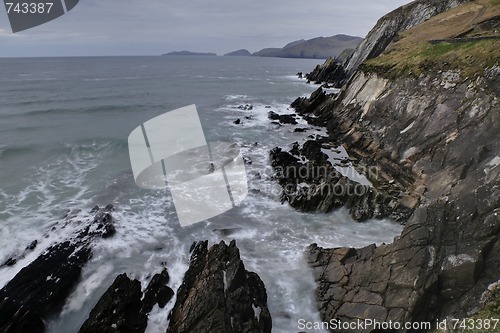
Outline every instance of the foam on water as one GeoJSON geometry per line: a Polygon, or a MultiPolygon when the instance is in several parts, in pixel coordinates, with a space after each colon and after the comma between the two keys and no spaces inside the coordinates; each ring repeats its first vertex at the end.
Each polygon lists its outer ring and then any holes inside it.
{"type": "MultiPolygon", "coordinates": [[[[368,221],[362,224],[353,222],[345,209],[327,214],[299,213],[279,200],[281,188],[269,178],[273,173],[269,160],[269,150],[277,146],[288,148],[295,141],[302,144],[311,135],[326,135],[325,129],[313,127],[299,117],[297,126],[272,124],[268,117],[269,110],[281,115],[295,113],[288,105],[298,95],[306,96],[317,87],[303,84],[304,80],[284,74],[306,70],[295,65],[276,71],[277,59],[249,59],[245,61],[271,62],[265,75],[254,69],[231,76],[231,71],[214,72],[213,67],[187,60],[189,66],[198,66],[190,79],[183,66],[168,67],[168,59],[147,60],[150,67],[135,66],[150,71],[136,80],[137,73],[120,73],[136,67],[118,62],[106,63],[92,74],[76,73],[73,81],[67,79],[62,89],[82,92],[82,96],[57,95],[54,103],[43,104],[49,99],[43,94],[37,97],[43,107],[34,111],[31,105],[20,105],[14,95],[0,96],[0,101],[8,101],[10,107],[0,111],[1,121],[21,122],[19,127],[28,125],[24,121],[40,118],[28,112],[41,112],[56,124],[59,117],[77,115],[85,128],[92,129],[101,119],[117,113],[98,140],[90,129],[88,135],[92,140],[74,140],[48,148],[21,152],[23,157],[36,153],[43,157],[43,163],[30,167],[29,178],[13,181],[3,178],[0,190],[0,239],[4,240],[0,249],[0,263],[13,256],[24,255],[14,267],[0,268],[0,287],[53,243],[70,238],[82,227],[79,222],[91,219],[90,209],[95,205],[114,204],[116,209],[113,213],[116,233],[112,238],[93,240],[93,256],[83,269],[81,281],[65,304],[62,312],[48,321],[48,332],[76,332],[100,297],[119,274],[126,273],[129,277],[139,279],[144,290],[154,274],[167,267],[171,280],[170,285],[175,291],[179,287],[189,262],[189,248],[193,241],[209,240],[210,245],[235,238],[246,269],[258,273],[266,285],[269,306],[273,320],[273,332],[296,332],[298,319],[320,321],[313,292],[316,286],[303,252],[312,242],[324,247],[347,246],[361,247],[374,243],[389,242],[401,231],[401,227],[389,221],[368,221]],[[209,94],[220,94],[216,100],[199,109],[208,111],[199,115],[209,123],[207,132],[220,140],[237,143],[243,155],[253,161],[246,166],[250,191],[248,196],[240,206],[208,221],[184,228],[180,227],[168,191],[153,191],[140,189],[135,185],[130,168],[126,143],[127,129],[168,110],[166,106],[173,97],[191,104],[192,92],[204,94],[206,86],[196,84],[204,80],[221,85],[219,90],[209,94]],[[114,77],[131,78],[117,81],[117,87],[93,90],[100,80],[114,77]],[[36,238],[39,242],[35,250],[27,253],[23,249],[36,238]],[[146,116],[140,113],[142,101],[150,107],[146,116]],[[251,104],[253,110],[241,110],[237,106],[251,104]],[[183,69],[175,76],[178,80],[171,79],[170,74],[179,68],[183,69]],[[294,132],[295,127],[308,128],[303,134],[294,132]],[[232,122],[239,118],[243,121],[238,126],[232,122]],[[121,125],[126,130],[112,132],[121,125]],[[173,93],[167,97],[162,96],[171,89],[173,93]],[[179,90],[176,85],[187,84],[179,90]],[[151,81],[153,75],[160,81],[151,81]],[[105,111],[101,105],[110,105],[105,111]]],[[[153,333],[165,331],[168,324],[168,313],[176,302],[174,297],[163,310],[155,306],[150,314],[147,331],[153,333]]],[[[0,146],[0,162],[20,157],[4,152],[14,145],[0,146]]],[[[18,85],[14,91],[19,93],[34,90],[31,86],[18,85]]],[[[53,77],[72,75],[64,72],[44,76],[53,77]]],[[[243,61],[239,59],[213,59],[209,61],[243,61]]],[[[15,74],[12,82],[19,78],[15,74]]]]}

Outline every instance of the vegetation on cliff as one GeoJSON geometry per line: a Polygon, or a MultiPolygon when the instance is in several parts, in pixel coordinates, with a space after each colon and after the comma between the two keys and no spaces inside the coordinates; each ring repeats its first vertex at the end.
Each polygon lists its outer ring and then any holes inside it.
{"type": "Polygon", "coordinates": [[[483,69],[491,67],[500,62],[500,6],[494,0],[478,0],[460,6],[436,16],[425,22],[400,34],[395,42],[381,55],[365,62],[362,66],[363,70],[377,73],[388,78],[394,78],[402,76],[418,76],[425,73],[441,70],[459,70],[463,78],[485,73],[483,69]]]}

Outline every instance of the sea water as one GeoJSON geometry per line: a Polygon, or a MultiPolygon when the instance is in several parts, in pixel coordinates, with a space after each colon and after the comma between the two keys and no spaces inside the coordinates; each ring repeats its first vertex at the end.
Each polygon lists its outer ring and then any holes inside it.
{"type": "MultiPolygon", "coordinates": [[[[94,240],[92,258],[83,269],[82,279],[65,304],[62,312],[48,320],[49,332],[76,332],[100,297],[119,273],[141,280],[144,289],[152,275],[167,267],[171,276],[171,286],[178,289],[189,262],[189,248],[193,241],[209,239],[210,244],[235,239],[247,270],[257,272],[266,285],[269,306],[273,319],[273,332],[298,332],[298,320],[319,321],[314,294],[315,284],[303,253],[312,242],[324,247],[352,246],[360,247],[375,243],[391,242],[401,230],[400,226],[389,221],[354,222],[344,210],[328,213],[300,213],[279,201],[280,189],[270,177],[269,150],[277,146],[288,148],[295,141],[304,142],[308,136],[325,134],[325,129],[307,125],[303,120],[298,126],[308,128],[307,133],[295,133],[292,125],[274,125],[267,117],[269,110],[281,114],[294,113],[288,106],[296,97],[307,96],[318,87],[297,78],[295,73],[312,71],[318,60],[245,57],[168,57],[116,57],[0,59],[0,263],[23,253],[26,246],[36,239],[39,246],[32,252],[27,252],[15,266],[0,268],[0,289],[20,270],[51,245],[72,236],[81,226],[77,221],[91,218],[90,210],[96,205],[114,204],[116,210],[113,214],[117,233],[113,238],[94,240]],[[183,228],[179,225],[171,198],[166,191],[140,189],[134,182],[128,153],[127,138],[133,129],[148,120],[169,111],[192,104],[196,104],[207,141],[235,142],[252,163],[247,165],[249,195],[240,206],[210,220],[183,228]],[[63,229],[59,222],[68,214],[74,218],[63,229]],[[251,110],[238,108],[250,104],[251,110]]],[[[154,308],[149,317],[148,332],[164,332],[168,324],[168,312],[173,306],[173,299],[164,309],[154,308]]]]}

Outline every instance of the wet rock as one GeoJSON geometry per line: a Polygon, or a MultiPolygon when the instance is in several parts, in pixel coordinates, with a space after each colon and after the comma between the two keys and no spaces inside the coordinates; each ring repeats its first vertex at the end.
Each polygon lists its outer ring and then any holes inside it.
{"type": "MultiPolygon", "coordinates": [[[[91,251],[89,245],[67,241],[53,246],[48,249],[34,261],[29,265],[21,270],[5,287],[0,290],[0,299],[8,298],[20,307],[19,311],[24,310],[28,311],[31,316],[36,316],[41,319],[60,310],[64,302],[79,280],[83,265],[88,261],[91,255],[91,251]]],[[[0,316],[6,321],[8,326],[17,326],[22,324],[17,321],[21,319],[17,315],[11,316],[7,313],[0,312],[0,316]]]]}
{"type": "Polygon", "coordinates": [[[241,120],[239,118],[234,121],[232,122],[237,125],[241,124],[241,120]]]}
{"type": "Polygon", "coordinates": [[[36,247],[38,243],[38,241],[36,240],[32,241],[26,248],[26,250],[34,250],[36,247]]]}
{"type": "Polygon", "coordinates": [[[44,323],[37,313],[19,304],[7,297],[0,299],[0,321],[0,332],[11,333],[21,332],[40,333],[45,332],[45,327],[44,323]]]}
{"type": "Polygon", "coordinates": [[[253,110],[254,106],[253,108],[253,105],[249,104],[244,104],[246,105],[240,105],[239,104],[238,109],[243,110],[253,110]]]}
{"type": "Polygon", "coordinates": [[[0,266],[0,267],[3,266],[12,266],[16,264],[17,263],[17,259],[13,258],[8,258],[5,263],[0,266]]]}
{"type": "MultiPolygon", "coordinates": [[[[34,332],[43,331],[43,319],[58,312],[80,279],[82,269],[92,255],[91,248],[92,240],[96,237],[102,236],[107,232],[105,226],[112,225],[112,217],[108,211],[99,210],[92,210],[97,215],[88,222],[86,227],[69,240],[51,246],[36,259],[23,269],[0,290],[0,300],[4,300],[0,309],[0,316],[4,327],[29,327],[28,323],[23,322],[28,317],[32,319],[34,332]],[[16,306],[17,310],[13,310],[16,306]]],[[[37,242],[32,242],[29,247],[36,247],[37,242]]],[[[75,223],[70,220],[65,223],[75,223]]]]}
{"type": "Polygon", "coordinates": [[[305,77],[309,80],[316,83],[329,83],[336,88],[340,88],[346,81],[347,77],[347,73],[343,65],[332,58],[330,58],[321,65],[317,65],[315,69],[310,73],[306,74],[305,77]]]}
{"type": "Polygon", "coordinates": [[[309,98],[300,97],[295,100],[290,106],[295,109],[297,113],[303,115],[313,113],[319,105],[328,99],[322,88],[318,88],[317,90],[313,92],[309,98]]]}
{"type": "Polygon", "coordinates": [[[98,302],[91,312],[88,319],[84,323],[79,331],[80,333],[93,332],[134,332],[141,333],[145,331],[147,324],[147,315],[141,311],[143,307],[141,300],[142,296],[141,285],[138,280],[132,280],[125,274],[121,274],[115,280],[98,302]]]}
{"type": "Polygon", "coordinates": [[[106,291],[92,310],[89,316],[78,332],[132,332],[143,333],[147,326],[147,322],[148,314],[157,303],[160,308],[164,308],[174,295],[173,290],[168,286],[169,280],[169,275],[166,268],[160,274],[154,274],[143,295],[140,282],[129,278],[125,273],[118,276],[106,291]]]}
{"type": "Polygon", "coordinates": [[[274,177],[283,189],[280,200],[287,202],[296,209],[307,212],[315,211],[326,212],[344,206],[348,208],[351,216],[357,221],[362,221],[373,218],[382,218],[389,217],[399,221],[406,221],[412,210],[400,204],[399,191],[391,194],[387,191],[360,184],[339,173],[330,163],[327,155],[322,152],[322,141],[307,140],[301,148],[298,143],[294,143],[290,152],[286,152],[279,148],[274,148],[270,153],[271,164],[275,172],[274,177]],[[302,160],[308,161],[303,164],[302,160]]]}
{"type": "Polygon", "coordinates": [[[295,120],[295,115],[292,114],[280,115],[272,111],[269,111],[268,116],[268,118],[272,120],[276,120],[283,124],[289,124],[296,125],[297,123],[296,118],[295,120]]]}
{"type": "Polygon", "coordinates": [[[213,231],[218,233],[223,236],[230,236],[234,234],[243,230],[243,228],[236,227],[234,228],[214,229],[213,231]]]}
{"type": "Polygon", "coordinates": [[[208,249],[208,241],[193,243],[190,265],[182,284],[178,291],[176,302],[171,314],[168,332],[257,332],[271,332],[271,318],[267,305],[267,294],[263,283],[257,274],[246,271],[243,263],[240,258],[238,248],[233,240],[229,246],[222,242],[208,249]]]}
{"type": "Polygon", "coordinates": [[[174,291],[167,285],[170,281],[169,275],[167,269],[165,269],[160,273],[154,275],[147,287],[142,300],[143,305],[142,310],[143,313],[149,313],[157,303],[160,308],[164,308],[167,303],[174,297],[174,291]]]}

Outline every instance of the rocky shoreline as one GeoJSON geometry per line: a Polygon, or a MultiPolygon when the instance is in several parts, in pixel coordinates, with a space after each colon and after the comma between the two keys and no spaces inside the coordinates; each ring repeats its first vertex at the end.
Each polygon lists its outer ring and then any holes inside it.
{"type": "MultiPolygon", "coordinates": [[[[370,165],[378,170],[383,180],[374,183],[376,190],[388,183],[397,185],[392,199],[408,209],[400,220],[405,226],[401,235],[391,244],[378,246],[372,245],[361,249],[343,248],[328,249],[312,244],[306,253],[317,284],[316,294],[322,321],[332,320],[353,321],[360,319],[374,319],[384,322],[411,322],[473,317],[485,306],[485,295],[497,294],[500,275],[500,246],[498,240],[500,229],[500,139],[500,110],[498,89],[500,78],[499,66],[487,67],[474,77],[462,77],[460,69],[429,72],[416,76],[404,75],[399,78],[385,77],[383,72],[359,65],[365,60],[381,54],[400,32],[463,2],[453,1],[434,2],[430,1],[417,1],[382,18],[351,58],[344,64],[328,61],[305,77],[318,83],[326,82],[342,88],[338,95],[326,95],[320,88],[308,98],[299,98],[291,106],[310,123],[327,127],[329,136],[287,152],[277,149],[271,152],[273,163],[279,166],[288,165],[304,168],[300,160],[307,160],[308,168],[330,167],[324,156],[317,151],[311,155],[309,147],[345,146],[360,170],[370,165]],[[419,13],[417,9],[429,5],[427,12],[419,13]],[[411,17],[414,21],[406,23],[405,18],[411,17]]],[[[325,204],[328,196],[308,196],[283,198],[299,210],[326,211],[341,200],[334,196],[325,204]]],[[[328,179],[320,175],[319,180],[302,178],[296,183],[305,184],[339,182],[338,178],[328,179]]],[[[361,206],[363,211],[381,212],[372,197],[371,204],[361,206]]],[[[358,217],[356,200],[348,199],[351,215],[358,217]]],[[[293,177],[285,175],[282,185],[294,181],[293,177]]]]}
{"type": "MultiPolygon", "coordinates": [[[[339,94],[327,94],[321,87],[307,98],[299,98],[290,105],[297,114],[277,114],[269,109],[268,118],[277,126],[298,125],[299,116],[314,127],[326,127],[328,135],[311,135],[303,143],[291,142],[289,148],[277,147],[269,152],[275,180],[283,189],[280,199],[299,211],[326,213],[345,206],[355,221],[388,218],[405,225],[403,231],[391,244],[371,245],[361,248],[326,248],[311,243],[305,254],[310,269],[303,273],[312,275],[316,283],[317,307],[322,321],[340,320],[346,322],[368,319],[384,322],[435,322],[442,319],[474,317],[488,303],[497,302],[500,294],[500,136],[500,65],[489,66],[475,76],[464,76],[460,69],[435,71],[425,70],[419,75],[402,75],[396,78],[384,75],[384,69],[362,64],[380,55],[406,30],[416,26],[434,16],[467,2],[463,0],[418,0],[383,17],[350,58],[341,63],[329,60],[306,76],[308,80],[341,88],[339,94]]],[[[78,332],[146,332],[149,314],[156,307],[165,311],[171,303],[167,332],[272,332],[272,319],[267,303],[268,293],[258,273],[247,271],[234,240],[209,246],[208,241],[197,241],[191,246],[189,266],[177,291],[173,290],[167,265],[159,265],[145,286],[123,273],[117,276],[92,309],[78,332]]],[[[91,258],[94,244],[115,235],[112,204],[103,208],[95,207],[89,221],[75,221],[76,216],[68,215],[57,228],[73,222],[79,226],[75,235],[51,246],[24,268],[0,290],[0,332],[45,332],[47,319],[60,311],[81,279],[82,270],[91,258]]],[[[0,268],[15,266],[19,260],[38,247],[34,239],[18,257],[9,258],[0,268]]],[[[252,119],[248,116],[234,121],[235,126],[252,119]]],[[[294,132],[307,132],[310,128],[296,127],[294,132]]],[[[252,105],[241,105],[241,110],[252,110],[252,105]]],[[[231,232],[220,228],[220,234],[231,232]]]]}
{"type": "MultiPolygon", "coordinates": [[[[167,267],[157,267],[162,271],[154,275],[144,289],[139,281],[128,277],[126,273],[118,275],[93,308],[78,332],[145,332],[148,324],[148,316],[155,305],[162,309],[175,297],[175,303],[169,315],[169,326],[164,328],[166,332],[255,332],[270,333],[272,328],[272,320],[267,304],[267,293],[263,282],[256,273],[247,271],[241,258],[234,239],[228,246],[223,241],[208,248],[208,241],[195,242],[191,248],[191,259],[182,284],[176,293],[169,285],[170,279],[167,267]]],[[[41,333],[46,331],[45,321],[55,314],[59,313],[80,280],[82,269],[92,256],[93,242],[100,238],[112,237],[115,232],[112,214],[113,206],[109,205],[102,209],[96,206],[91,212],[95,217],[85,222],[72,220],[73,216],[65,220],[66,224],[75,222],[82,225],[82,229],[69,239],[50,247],[31,263],[19,271],[11,281],[0,290],[0,332],[11,333],[22,332],[41,333]]]]}

